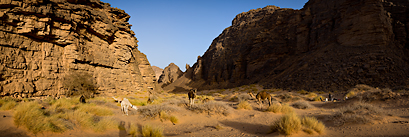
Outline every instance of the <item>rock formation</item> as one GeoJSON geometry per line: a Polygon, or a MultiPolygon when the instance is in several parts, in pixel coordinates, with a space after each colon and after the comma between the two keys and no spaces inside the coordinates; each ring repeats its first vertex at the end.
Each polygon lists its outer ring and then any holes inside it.
{"type": "Polygon", "coordinates": [[[153,71],[155,72],[155,77],[157,81],[162,74],[163,70],[163,69],[156,66],[152,66],[153,71]]]}
{"type": "Polygon", "coordinates": [[[287,9],[271,6],[248,11],[237,15],[232,22],[231,26],[227,28],[215,39],[202,57],[192,66],[191,75],[192,82],[186,83],[191,86],[204,89],[233,87],[247,84],[260,83],[266,87],[290,89],[296,90],[303,89],[312,91],[317,90],[331,91],[348,89],[358,84],[365,84],[375,87],[395,88],[409,85],[409,17],[409,2],[400,0],[311,0],[300,10],[287,9]]]}
{"type": "Polygon", "coordinates": [[[68,89],[65,86],[64,79],[83,74],[87,74],[84,79],[94,80],[98,91],[102,93],[107,92],[132,92],[149,88],[156,88],[156,83],[155,74],[150,65],[145,55],[137,49],[137,40],[134,36],[134,32],[130,30],[131,25],[128,23],[129,15],[122,10],[110,7],[110,5],[96,0],[56,0],[38,1],[2,0],[0,3],[0,59],[0,96],[26,97],[50,95],[55,96],[60,96],[65,94],[68,89]]]}
{"type": "Polygon", "coordinates": [[[171,63],[166,67],[165,68],[162,73],[158,80],[158,83],[162,85],[166,85],[171,83],[178,79],[183,73],[178,66],[173,63],[171,63]]]}

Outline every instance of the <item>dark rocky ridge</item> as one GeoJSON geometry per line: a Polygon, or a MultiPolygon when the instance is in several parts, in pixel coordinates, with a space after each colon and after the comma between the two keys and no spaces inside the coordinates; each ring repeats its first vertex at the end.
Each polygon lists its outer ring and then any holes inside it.
{"type": "Polygon", "coordinates": [[[409,1],[398,0],[311,0],[301,10],[285,9],[271,6],[242,13],[236,16],[231,26],[227,28],[215,39],[202,57],[193,65],[191,69],[186,71],[185,76],[193,80],[186,85],[203,89],[218,88],[228,88],[248,84],[259,83],[266,87],[299,90],[299,89],[332,91],[337,90],[346,90],[358,84],[365,84],[376,87],[386,87],[390,88],[407,87],[409,83],[409,35],[409,24],[408,20],[409,10],[409,1]]]}
{"type": "Polygon", "coordinates": [[[0,5],[0,88],[0,96],[26,97],[51,95],[54,96],[62,96],[66,94],[67,89],[62,86],[64,77],[68,77],[72,74],[81,73],[87,74],[89,79],[95,79],[96,85],[100,93],[109,92],[117,93],[132,92],[156,88],[157,84],[155,75],[145,55],[137,49],[137,40],[134,36],[134,32],[130,30],[131,25],[127,22],[130,16],[122,10],[110,7],[110,5],[97,0],[36,0],[32,1],[24,0],[1,0],[0,5]]]}

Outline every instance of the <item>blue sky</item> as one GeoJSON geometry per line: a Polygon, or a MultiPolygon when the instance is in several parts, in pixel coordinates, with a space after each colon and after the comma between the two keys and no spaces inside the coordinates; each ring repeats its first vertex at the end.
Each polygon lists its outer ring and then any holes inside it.
{"type": "Polygon", "coordinates": [[[146,55],[152,66],[157,66],[163,69],[169,64],[173,62],[183,71],[185,71],[185,65],[188,64],[191,66],[196,62],[198,56],[202,56],[208,48],[213,40],[226,28],[230,26],[232,21],[236,15],[242,12],[246,12],[252,9],[262,8],[268,5],[274,5],[283,8],[301,9],[308,0],[201,0],[203,1],[195,0],[100,0],[104,2],[110,3],[112,7],[116,7],[123,10],[131,16],[129,23],[133,25],[131,29],[136,33],[135,37],[139,40],[138,49],[146,55]]]}

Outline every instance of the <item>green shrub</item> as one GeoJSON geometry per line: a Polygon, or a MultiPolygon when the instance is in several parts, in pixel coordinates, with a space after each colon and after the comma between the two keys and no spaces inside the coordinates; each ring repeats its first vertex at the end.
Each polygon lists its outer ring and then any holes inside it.
{"type": "Polygon", "coordinates": [[[62,83],[64,89],[66,89],[65,95],[68,97],[73,96],[79,96],[83,95],[88,98],[91,98],[96,92],[97,87],[95,78],[90,74],[85,72],[69,72],[71,73],[67,73],[63,78],[62,83]]]}

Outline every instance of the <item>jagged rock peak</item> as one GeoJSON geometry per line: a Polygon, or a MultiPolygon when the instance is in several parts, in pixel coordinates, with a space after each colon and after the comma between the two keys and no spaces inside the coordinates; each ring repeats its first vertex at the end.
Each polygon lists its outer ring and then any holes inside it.
{"type": "Polygon", "coordinates": [[[164,70],[163,68],[163,71],[160,77],[159,78],[158,83],[166,85],[167,84],[169,84],[173,82],[179,78],[179,77],[183,75],[183,73],[177,65],[173,63],[170,63],[167,67],[166,66],[164,70]]]}
{"type": "Polygon", "coordinates": [[[156,87],[155,75],[145,55],[137,49],[137,40],[134,36],[135,33],[130,29],[131,25],[127,22],[130,16],[122,10],[110,7],[110,5],[97,0],[9,0],[2,0],[0,3],[0,68],[1,72],[0,77],[0,95],[5,96],[21,97],[42,96],[48,95],[57,96],[63,96],[68,94],[70,89],[65,86],[65,80],[74,78],[81,76],[88,76],[83,78],[94,82],[98,92],[114,92],[118,93],[127,92],[133,92],[146,89],[151,89],[156,87]]]}

